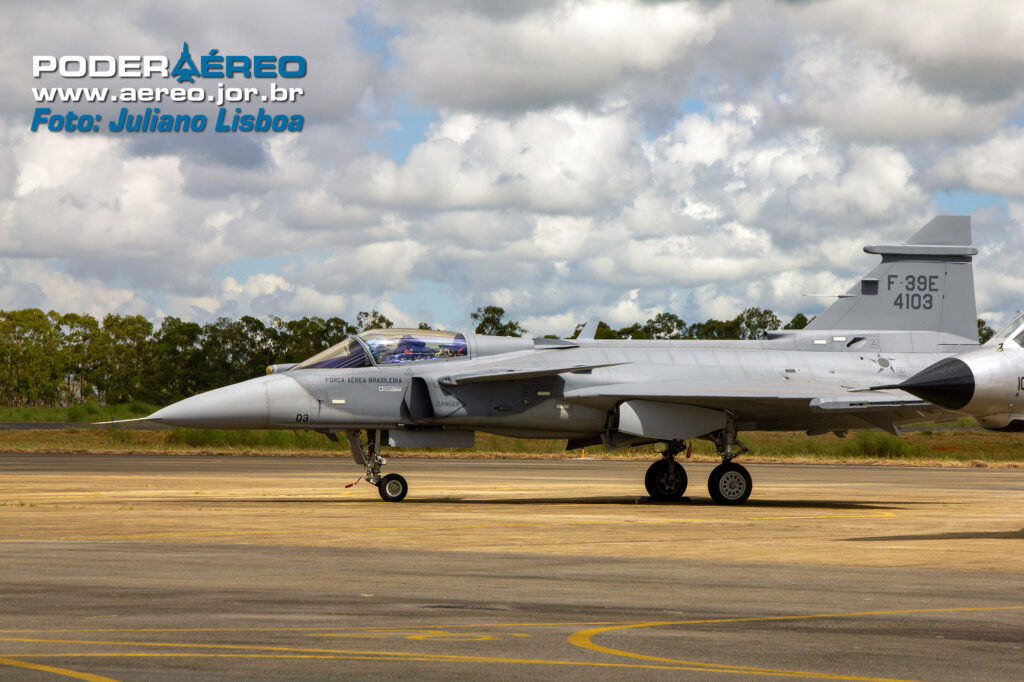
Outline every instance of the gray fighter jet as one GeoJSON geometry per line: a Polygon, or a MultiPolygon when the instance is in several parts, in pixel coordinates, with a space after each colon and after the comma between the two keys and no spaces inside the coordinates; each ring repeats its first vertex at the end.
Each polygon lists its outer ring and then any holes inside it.
{"type": "Polygon", "coordinates": [[[974,415],[985,427],[1014,429],[1024,426],[1024,406],[1015,407],[1024,385],[1024,315],[982,348],[978,346],[969,217],[939,216],[902,244],[864,247],[865,252],[882,256],[879,264],[802,330],[779,330],[753,341],[595,340],[593,322],[575,339],[516,338],[408,329],[379,329],[360,333],[300,363],[270,366],[268,375],[197,395],[164,408],[143,419],[175,426],[230,429],[312,429],[334,439],[343,431],[367,481],[377,486],[384,501],[402,501],[409,488],[397,473],[382,475],[384,447],[441,448],[472,447],[476,430],[521,438],[565,438],[568,450],[600,444],[611,450],[651,443],[663,444],[662,456],[648,469],[644,483],[652,499],[679,499],[687,488],[687,475],[675,458],[694,437],[712,441],[723,459],[708,478],[709,495],[720,504],[742,504],[752,492],[751,475],[733,460],[747,450],[736,437],[743,430],[804,430],[810,435],[869,428],[897,433],[901,425],[974,415]]]}

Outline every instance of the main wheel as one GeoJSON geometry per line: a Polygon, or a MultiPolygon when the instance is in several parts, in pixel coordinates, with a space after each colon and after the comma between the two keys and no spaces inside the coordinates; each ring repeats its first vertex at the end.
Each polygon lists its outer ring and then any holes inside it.
{"type": "Polygon", "coordinates": [[[749,473],[743,466],[730,462],[725,462],[716,467],[711,473],[708,480],[708,489],[713,500],[718,504],[737,505],[744,503],[749,497],[752,491],[752,479],[749,473]]]}
{"type": "Polygon", "coordinates": [[[676,461],[663,458],[651,464],[645,476],[645,486],[651,498],[657,500],[668,500],[681,498],[687,486],[687,476],[683,467],[676,461]]]}
{"type": "Polygon", "coordinates": [[[378,485],[379,494],[384,501],[391,502],[400,502],[406,497],[408,490],[408,485],[404,477],[398,474],[392,473],[381,478],[378,485]]]}

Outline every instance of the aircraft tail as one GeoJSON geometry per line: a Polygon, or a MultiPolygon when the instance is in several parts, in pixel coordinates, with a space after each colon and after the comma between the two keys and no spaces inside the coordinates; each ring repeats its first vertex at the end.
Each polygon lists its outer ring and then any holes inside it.
{"type": "Polygon", "coordinates": [[[972,259],[978,250],[971,246],[971,217],[955,216],[937,216],[918,231],[903,245],[865,246],[864,252],[880,255],[883,261],[809,324],[807,329],[864,329],[944,332],[965,338],[972,344],[977,340],[976,311],[972,259]]]}

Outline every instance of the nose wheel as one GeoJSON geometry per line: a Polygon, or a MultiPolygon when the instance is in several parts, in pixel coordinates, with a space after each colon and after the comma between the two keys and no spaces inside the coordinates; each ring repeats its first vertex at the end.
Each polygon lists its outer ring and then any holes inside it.
{"type": "Polygon", "coordinates": [[[391,502],[400,502],[406,497],[408,490],[408,485],[403,476],[393,473],[382,477],[378,483],[378,490],[381,497],[384,501],[391,502]]]}

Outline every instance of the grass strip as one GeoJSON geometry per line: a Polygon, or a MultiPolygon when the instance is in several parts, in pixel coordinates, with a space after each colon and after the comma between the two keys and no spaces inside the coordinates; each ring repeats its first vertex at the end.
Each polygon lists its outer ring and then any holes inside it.
{"type": "MultiPolygon", "coordinates": [[[[832,435],[809,437],[800,432],[744,432],[740,438],[751,450],[742,457],[745,462],[846,463],[950,466],[999,466],[1024,468],[1024,440],[1016,434],[971,430],[925,430],[894,436],[886,433],[869,431],[855,432],[842,439],[832,435]]],[[[349,457],[348,445],[342,433],[337,444],[312,431],[240,431],[183,429],[139,430],[112,427],[104,428],[75,428],[47,431],[13,429],[0,431],[0,451],[46,453],[134,453],[349,457]]],[[[519,439],[478,433],[475,448],[463,450],[421,450],[393,448],[387,452],[397,457],[458,458],[488,458],[511,457],[538,459],[594,458],[650,461],[658,456],[654,445],[609,452],[600,447],[565,452],[565,441],[519,439]]],[[[693,443],[692,460],[715,462],[718,458],[711,443],[698,440],[693,443]]]]}
{"type": "Polygon", "coordinates": [[[160,407],[137,401],[130,403],[100,406],[94,403],[86,403],[65,407],[14,407],[4,406],[0,407],[0,422],[88,422],[107,421],[115,419],[127,419],[146,416],[156,411],[160,407]]]}

